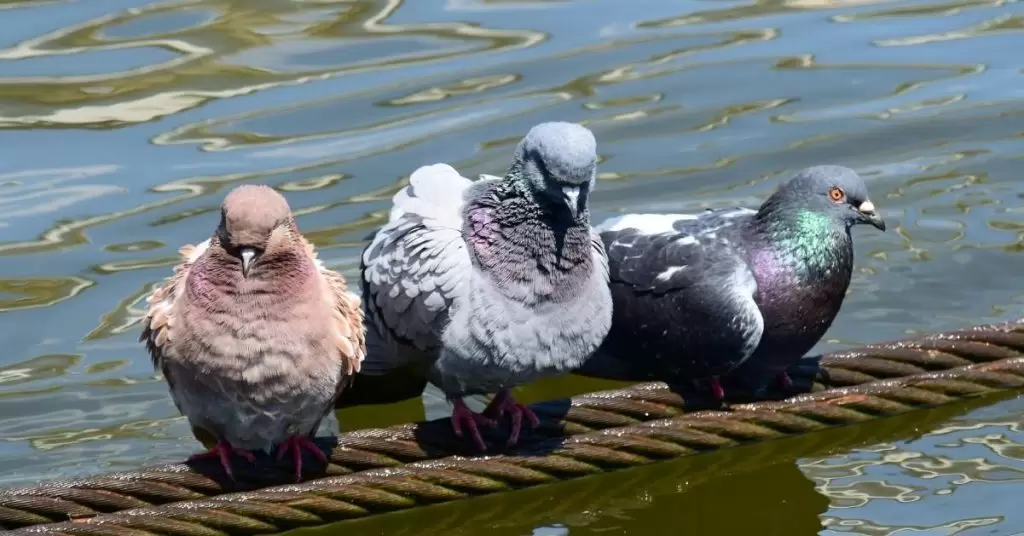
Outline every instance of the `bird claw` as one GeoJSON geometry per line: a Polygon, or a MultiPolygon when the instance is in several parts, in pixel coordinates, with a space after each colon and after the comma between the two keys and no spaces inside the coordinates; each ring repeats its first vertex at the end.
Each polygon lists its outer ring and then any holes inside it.
{"type": "Polygon", "coordinates": [[[482,413],[482,414],[495,421],[499,420],[503,417],[506,410],[506,400],[509,395],[507,390],[501,390],[494,396],[482,413]]]}
{"type": "Polygon", "coordinates": [[[473,441],[480,452],[486,452],[486,446],[479,431],[478,426],[481,425],[491,427],[497,425],[496,421],[482,414],[476,413],[469,409],[461,399],[456,399],[453,403],[454,406],[451,417],[451,421],[454,433],[458,437],[463,437],[463,426],[469,429],[473,441]]]}
{"type": "Polygon", "coordinates": [[[522,427],[522,421],[524,414],[531,424],[531,428],[536,428],[540,423],[539,419],[533,411],[526,406],[516,401],[507,389],[502,389],[494,398],[485,410],[484,414],[489,415],[493,415],[495,419],[500,419],[508,412],[511,416],[511,431],[507,443],[508,446],[514,446],[518,441],[522,427]]]}
{"type": "Polygon", "coordinates": [[[247,450],[239,447],[233,447],[228,441],[222,440],[215,443],[217,444],[206,452],[194,454],[188,458],[189,462],[214,457],[218,458],[227,475],[231,480],[235,480],[234,477],[230,457],[232,453],[239,455],[251,463],[255,461],[255,456],[247,450]]]}
{"type": "Polygon", "coordinates": [[[305,435],[296,434],[290,437],[278,446],[276,459],[280,461],[289,450],[292,452],[292,460],[295,468],[296,482],[302,482],[302,450],[304,449],[311,452],[317,459],[328,464],[328,458],[318,446],[305,435]]]}
{"type": "Polygon", "coordinates": [[[710,387],[712,396],[714,397],[716,401],[722,401],[725,397],[725,393],[718,376],[713,376],[710,380],[710,387]]]}

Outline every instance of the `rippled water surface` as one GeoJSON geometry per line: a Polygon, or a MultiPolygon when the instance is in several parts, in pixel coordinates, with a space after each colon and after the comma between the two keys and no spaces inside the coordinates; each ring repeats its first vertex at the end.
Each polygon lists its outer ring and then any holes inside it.
{"type": "MultiPolygon", "coordinates": [[[[519,137],[533,124],[552,118],[583,122],[596,133],[602,158],[594,217],[635,210],[688,211],[731,204],[754,205],[793,169],[820,163],[846,164],[862,173],[891,231],[856,229],[857,265],[850,296],[822,349],[1023,316],[1022,202],[1024,9],[1011,0],[845,1],[798,0],[578,1],[450,0],[445,1],[215,0],[148,2],[137,0],[0,1],[0,342],[0,486],[178,460],[198,448],[136,340],[143,296],[172,269],[178,246],[210,235],[225,191],[242,182],[267,182],[286,192],[303,228],[330,265],[353,277],[363,237],[383,220],[390,197],[416,166],[444,160],[467,174],[502,172],[519,137]]],[[[1024,532],[1018,499],[1024,494],[1024,405],[1013,397],[879,425],[878,433],[819,446],[820,439],[723,453],[617,477],[614,497],[588,492],[587,484],[562,486],[566,506],[553,512],[531,499],[484,499],[491,513],[440,534],[714,533],[725,534],[1012,534],[1024,532]]],[[[424,417],[422,408],[405,406],[382,413],[341,412],[342,429],[424,417]]],[[[452,515],[457,508],[396,516],[394,530],[416,516],[452,515]]],[[[526,397],[558,394],[527,387],[526,397]]]]}

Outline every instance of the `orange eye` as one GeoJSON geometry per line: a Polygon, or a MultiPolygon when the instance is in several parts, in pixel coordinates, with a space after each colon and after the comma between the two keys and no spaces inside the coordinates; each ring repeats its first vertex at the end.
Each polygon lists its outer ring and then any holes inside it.
{"type": "Polygon", "coordinates": [[[831,200],[838,202],[844,201],[846,196],[844,191],[838,187],[833,187],[829,190],[828,194],[831,200]]]}

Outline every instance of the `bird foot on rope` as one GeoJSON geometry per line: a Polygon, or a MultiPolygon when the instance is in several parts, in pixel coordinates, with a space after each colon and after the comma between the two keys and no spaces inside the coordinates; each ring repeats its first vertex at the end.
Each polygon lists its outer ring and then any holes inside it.
{"type": "Polygon", "coordinates": [[[475,445],[480,452],[486,452],[486,445],[481,436],[478,426],[494,427],[498,422],[482,414],[474,412],[468,408],[462,399],[455,399],[453,402],[453,409],[451,417],[451,421],[454,433],[458,437],[463,437],[463,427],[467,428],[470,432],[473,441],[475,445]]]}
{"type": "Polygon", "coordinates": [[[712,376],[710,380],[710,385],[711,393],[715,400],[720,402],[725,399],[725,392],[721,384],[719,376],[712,376]]]}
{"type": "Polygon", "coordinates": [[[234,480],[232,466],[230,457],[232,453],[236,454],[244,458],[251,463],[255,461],[255,456],[247,450],[239,447],[233,447],[228,441],[222,440],[216,443],[208,452],[194,454],[188,458],[190,462],[213,457],[217,457],[230,480],[234,480]]]}
{"type": "Polygon", "coordinates": [[[484,411],[483,414],[496,420],[501,419],[507,412],[511,417],[511,429],[507,444],[509,447],[515,445],[518,441],[522,427],[523,416],[525,415],[531,424],[531,428],[537,428],[540,423],[539,419],[533,411],[528,407],[516,401],[508,389],[501,389],[484,411]]]}
{"type": "MultiPolygon", "coordinates": [[[[710,396],[713,401],[720,404],[724,403],[725,397],[725,390],[722,385],[721,378],[717,375],[708,377],[705,379],[696,379],[690,380],[691,387],[697,391],[693,394],[699,394],[699,396],[710,396]]],[[[680,385],[681,390],[686,388],[680,385]]]]}
{"type": "Polygon", "coordinates": [[[316,458],[325,463],[328,463],[328,458],[319,447],[304,435],[297,434],[292,436],[280,445],[277,452],[277,459],[281,460],[286,453],[290,450],[292,453],[292,458],[295,470],[296,482],[302,482],[302,450],[304,449],[312,453],[316,458]]]}

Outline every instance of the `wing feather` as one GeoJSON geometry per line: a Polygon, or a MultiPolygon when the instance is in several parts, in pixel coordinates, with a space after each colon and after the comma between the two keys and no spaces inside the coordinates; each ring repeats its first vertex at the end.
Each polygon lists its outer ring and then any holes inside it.
{"type": "Polygon", "coordinates": [[[162,282],[147,298],[147,309],[142,321],[143,330],[138,341],[144,342],[155,369],[160,371],[172,387],[174,379],[168,373],[165,361],[167,345],[175,338],[174,327],[176,320],[176,307],[178,300],[183,293],[185,283],[192,265],[208,248],[210,243],[209,239],[197,245],[184,245],[179,249],[180,263],[173,268],[173,274],[162,282]]]}
{"type": "Polygon", "coordinates": [[[362,254],[361,274],[367,320],[385,344],[375,344],[364,365],[363,374],[382,374],[406,364],[411,356],[431,355],[440,345],[440,336],[449,317],[449,310],[464,289],[472,268],[470,257],[462,234],[464,193],[473,183],[445,163],[418,168],[410,178],[410,184],[395,194],[388,222],[374,237],[362,254]]]}
{"type": "Polygon", "coordinates": [[[310,256],[315,262],[328,291],[328,298],[333,310],[332,326],[335,328],[333,342],[338,351],[338,355],[342,362],[344,374],[350,376],[360,371],[361,366],[366,354],[364,316],[360,297],[349,292],[347,282],[343,275],[333,270],[327,269],[319,258],[314,246],[305,237],[299,236],[310,256]]]}
{"type": "Polygon", "coordinates": [[[611,283],[627,286],[633,294],[673,295],[675,303],[696,303],[702,311],[712,311],[721,324],[721,332],[731,332],[739,343],[742,359],[748,358],[757,347],[764,329],[763,318],[756,303],[757,282],[741,244],[740,225],[756,212],[748,209],[733,208],[708,210],[696,215],[656,214],[631,214],[607,220],[597,227],[608,254],[611,283]]]}

